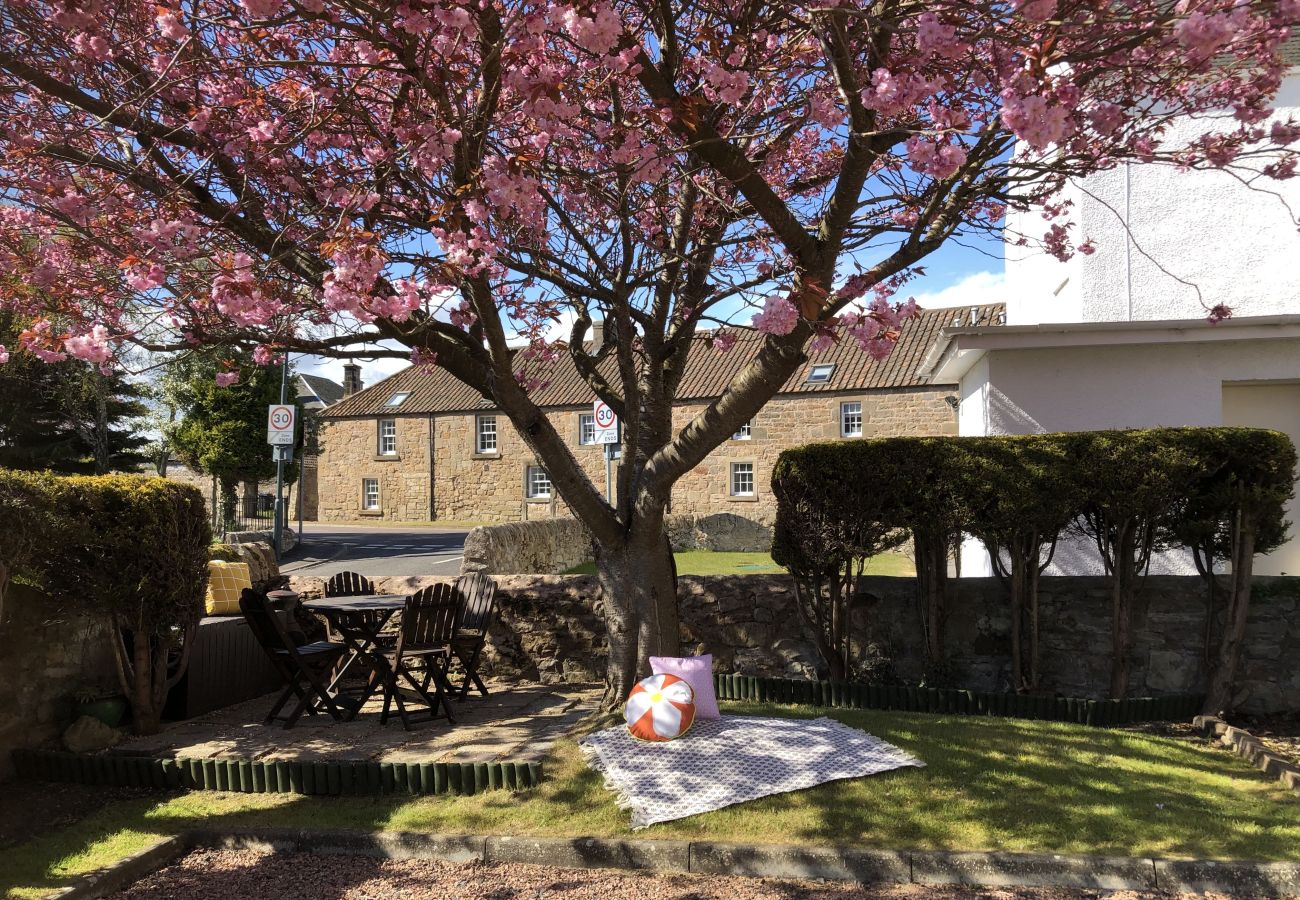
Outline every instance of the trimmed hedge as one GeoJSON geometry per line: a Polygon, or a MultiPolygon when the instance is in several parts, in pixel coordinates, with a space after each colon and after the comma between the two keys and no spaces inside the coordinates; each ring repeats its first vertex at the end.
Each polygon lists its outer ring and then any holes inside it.
{"type": "Polygon", "coordinates": [[[1095,700],[1002,692],[980,692],[956,689],[760,677],[720,673],[713,676],[718,699],[866,710],[886,710],[957,715],[980,715],[1056,721],[1099,726],[1118,726],[1154,721],[1187,719],[1196,714],[1203,702],[1203,694],[1184,694],[1114,700],[1095,700]]]}
{"type": "Polygon", "coordinates": [[[112,641],[122,687],[132,706],[133,726],[138,733],[156,732],[167,690],[183,674],[194,629],[202,613],[211,533],[203,497],[195,487],[159,478],[126,475],[57,477],[0,472],[0,512],[23,511],[17,521],[28,523],[39,538],[39,546],[25,549],[10,539],[0,543],[0,568],[15,568],[32,579],[59,604],[102,616],[113,624],[121,639],[112,641]]]}

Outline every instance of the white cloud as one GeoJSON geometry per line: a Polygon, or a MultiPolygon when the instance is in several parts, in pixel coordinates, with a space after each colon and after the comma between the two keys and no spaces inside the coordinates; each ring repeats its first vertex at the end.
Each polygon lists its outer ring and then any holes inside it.
{"type": "MultiPolygon", "coordinates": [[[[296,371],[302,374],[311,374],[327,378],[341,384],[343,380],[343,367],[349,360],[318,357],[294,357],[290,360],[296,371]]],[[[361,374],[363,386],[370,386],[409,366],[409,358],[399,358],[380,357],[372,359],[359,359],[353,360],[363,368],[361,374]]],[[[385,348],[401,349],[395,342],[383,342],[385,348]]]]}
{"type": "Polygon", "coordinates": [[[959,280],[941,289],[910,293],[921,308],[947,308],[1002,303],[1006,301],[1006,284],[1003,272],[979,271],[965,276],[959,280]]]}

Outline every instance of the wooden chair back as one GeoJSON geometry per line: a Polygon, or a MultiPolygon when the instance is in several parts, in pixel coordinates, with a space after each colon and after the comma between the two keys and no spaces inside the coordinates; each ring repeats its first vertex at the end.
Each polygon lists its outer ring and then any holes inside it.
{"type": "Polygon", "coordinates": [[[451,586],[444,583],[427,587],[407,598],[402,614],[400,648],[403,651],[446,646],[450,641],[454,631],[457,609],[457,601],[451,586]]]}
{"type": "Polygon", "coordinates": [[[327,582],[324,589],[324,597],[330,597],[362,596],[376,593],[373,583],[365,577],[355,572],[346,571],[334,575],[327,582]]]}
{"type": "Polygon", "coordinates": [[[456,634],[471,636],[485,636],[494,613],[497,584],[487,575],[479,571],[460,576],[456,581],[454,587],[457,603],[457,614],[455,628],[456,634]]]}
{"type": "Polygon", "coordinates": [[[259,642],[268,652],[273,654],[279,651],[286,651],[296,659],[296,645],[266,595],[246,587],[242,592],[239,601],[240,609],[251,631],[259,642]]]}

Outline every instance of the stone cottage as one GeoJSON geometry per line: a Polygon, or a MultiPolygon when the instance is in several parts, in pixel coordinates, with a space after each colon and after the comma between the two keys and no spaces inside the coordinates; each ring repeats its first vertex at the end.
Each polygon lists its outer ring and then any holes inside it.
{"type": "MultiPolygon", "coordinates": [[[[409,367],[336,403],[320,413],[318,480],[320,520],[331,521],[368,519],[497,522],[563,517],[569,515],[546,473],[505,416],[475,392],[444,371],[409,367]]],[[[925,383],[916,370],[944,327],[1001,324],[1005,313],[1001,305],[926,310],[907,323],[893,352],[884,361],[874,361],[849,341],[811,357],[754,419],[675,485],[670,512],[687,514],[731,513],[769,524],[776,510],[769,479],[778,454],[784,449],[819,440],[906,435],[956,434],[956,397],[953,385],[925,383]]],[[[571,436],[573,453],[597,486],[605,484],[604,450],[594,440],[593,394],[565,358],[538,399],[559,432],[571,436]]],[[[674,414],[674,424],[680,428],[717,396],[757,349],[757,338],[749,335],[723,355],[700,341],[693,348],[674,414]]]]}

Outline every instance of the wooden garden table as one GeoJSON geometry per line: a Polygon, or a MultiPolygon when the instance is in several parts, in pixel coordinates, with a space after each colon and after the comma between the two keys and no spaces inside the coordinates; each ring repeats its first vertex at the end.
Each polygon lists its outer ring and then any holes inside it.
{"type": "Polygon", "coordinates": [[[379,633],[392,616],[404,609],[407,595],[362,595],[319,599],[303,602],[303,608],[326,618],[341,637],[351,654],[335,678],[335,683],[353,662],[358,662],[371,672],[365,691],[347,719],[352,719],[377,690],[383,690],[386,698],[396,686],[387,657],[381,652],[376,652],[379,642],[379,633]]]}

